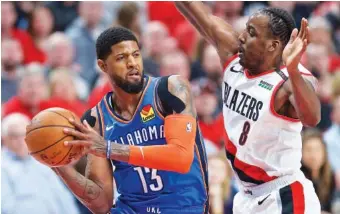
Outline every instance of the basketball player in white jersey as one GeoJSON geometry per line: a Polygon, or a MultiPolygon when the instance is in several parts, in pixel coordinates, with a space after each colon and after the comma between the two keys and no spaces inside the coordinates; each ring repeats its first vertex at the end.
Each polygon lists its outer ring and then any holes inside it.
{"type": "Polygon", "coordinates": [[[233,209],[235,214],[244,213],[276,214],[280,213],[287,214],[320,214],[320,204],[311,182],[305,178],[300,169],[301,165],[302,145],[300,134],[303,126],[314,126],[320,121],[320,104],[315,92],[316,80],[309,71],[298,63],[309,42],[308,21],[302,18],[300,30],[295,29],[295,23],[293,17],[287,12],[281,9],[273,8],[262,9],[251,16],[248,21],[244,31],[239,36],[226,21],[207,13],[202,2],[175,2],[176,6],[183,15],[192,23],[205,39],[213,44],[217,50],[224,68],[223,91],[223,111],[226,135],[226,152],[228,158],[241,186],[241,191],[235,196],[233,209]]]}

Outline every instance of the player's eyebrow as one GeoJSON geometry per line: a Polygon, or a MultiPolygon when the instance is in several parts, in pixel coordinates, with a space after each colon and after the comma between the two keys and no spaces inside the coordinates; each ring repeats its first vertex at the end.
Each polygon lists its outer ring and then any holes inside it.
{"type": "MultiPolygon", "coordinates": [[[[131,54],[127,51],[124,51],[120,52],[114,55],[116,57],[122,55],[126,55],[131,54]]],[[[140,52],[140,50],[136,49],[138,50],[135,50],[131,53],[134,54],[138,52],[140,52]]]]}

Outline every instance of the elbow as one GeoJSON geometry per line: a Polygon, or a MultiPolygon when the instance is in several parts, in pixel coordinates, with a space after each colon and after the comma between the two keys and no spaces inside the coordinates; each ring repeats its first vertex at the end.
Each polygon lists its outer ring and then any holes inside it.
{"type": "Polygon", "coordinates": [[[103,207],[103,205],[97,209],[89,209],[93,212],[91,213],[98,214],[105,214],[109,213],[112,207],[112,203],[106,203],[103,207]]]}
{"type": "Polygon", "coordinates": [[[191,168],[192,163],[194,158],[194,154],[193,153],[191,154],[186,154],[180,155],[182,156],[177,159],[176,157],[176,167],[175,171],[182,174],[185,174],[189,172],[191,168]]]}
{"type": "Polygon", "coordinates": [[[314,127],[318,125],[321,119],[321,115],[320,113],[309,117],[302,121],[303,125],[307,127],[314,127]]]}

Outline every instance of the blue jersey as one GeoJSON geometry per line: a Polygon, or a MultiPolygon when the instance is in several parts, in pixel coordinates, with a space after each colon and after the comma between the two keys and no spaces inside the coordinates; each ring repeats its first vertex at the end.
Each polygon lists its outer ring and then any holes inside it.
{"type": "MultiPolygon", "coordinates": [[[[199,128],[197,128],[194,159],[190,171],[185,174],[148,168],[133,165],[123,162],[112,160],[110,161],[115,168],[113,174],[119,194],[116,204],[116,208],[112,209],[112,213],[208,213],[208,189],[207,162],[203,140],[201,136],[199,128]]],[[[147,82],[135,112],[131,120],[127,121],[116,114],[112,107],[111,92],[105,95],[103,99],[97,104],[97,110],[99,114],[100,128],[104,138],[118,144],[142,146],[161,145],[166,144],[164,133],[164,118],[157,108],[156,101],[156,90],[157,84],[160,78],[145,77],[147,82]]]]}

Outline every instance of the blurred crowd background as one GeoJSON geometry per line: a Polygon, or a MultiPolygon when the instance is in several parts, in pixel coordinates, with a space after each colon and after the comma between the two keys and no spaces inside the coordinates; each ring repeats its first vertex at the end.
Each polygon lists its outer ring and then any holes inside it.
{"type": "MultiPolygon", "coordinates": [[[[28,156],[24,140],[26,126],[34,115],[45,108],[60,107],[70,109],[80,117],[85,110],[94,106],[110,88],[107,77],[100,71],[96,64],[95,40],[104,29],[112,26],[123,26],[132,30],[140,40],[144,61],[144,70],[147,75],[156,76],[179,74],[191,81],[200,125],[205,141],[209,162],[209,177],[211,208],[211,214],[232,213],[232,200],[238,189],[231,170],[226,161],[223,138],[223,132],[221,84],[223,74],[218,55],[214,48],[205,42],[193,28],[179,13],[172,2],[26,2],[1,2],[1,115],[2,119],[1,132],[2,143],[1,178],[1,213],[6,214],[18,213],[53,214],[66,214],[89,213],[77,200],[50,169],[38,163],[28,156]]],[[[224,19],[240,32],[244,29],[249,16],[255,11],[264,7],[272,6],[286,9],[293,15],[299,28],[301,18],[306,17],[309,21],[311,42],[301,62],[306,67],[319,79],[318,95],[322,105],[322,120],[315,129],[303,129],[303,149],[302,170],[313,183],[322,205],[322,211],[329,213],[340,213],[340,2],[234,2],[206,2],[206,7],[214,14],[224,19]]],[[[85,160],[82,160],[75,166],[80,172],[84,172],[85,160]]]]}

